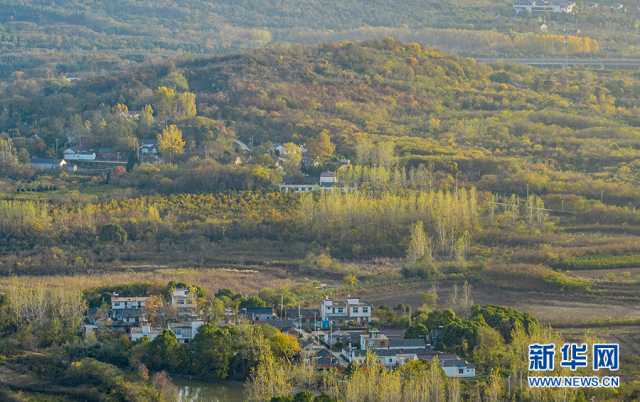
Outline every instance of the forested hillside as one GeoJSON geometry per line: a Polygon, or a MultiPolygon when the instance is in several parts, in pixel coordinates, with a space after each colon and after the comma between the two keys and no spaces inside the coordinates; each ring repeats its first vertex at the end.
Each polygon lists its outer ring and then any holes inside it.
{"type": "Polygon", "coordinates": [[[326,129],[337,146],[337,154],[366,164],[368,146],[388,143],[403,166],[433,165],[445,180],[469,180],[485,189],[504,193],[533,191],[541,193],[570,193],[623,206],[639,202],[640,196],[634,184],[638,174],[640,83],[636,75],[623,72],[549,71],[507,66],[491,67],[422,47],[388,40],[363,44],[348,43],[310,48],[299,47],[139,69],[127,74],[68,83],[52,80],[41,86],[26,79],[4,89],[0,103],[0,130],[11,136],[18,156],[47,156],[82,141],[86,146],[110,146],[129,153],[142,138],[153,137],[170,121],[182,129],[188,150],[207,153],[223,163],[233,137],[266,150],[269,143],[303,143],[326,129]],[[121,115],[117,103],[132,111],[143,111],[148,104],[150,115],[136,122],[121,115]]]}
{"type": "Polygon", "coordinates": [[[515,16],[509,0],[491,1],[486,0],[406,1],[400,3],[355,0],[255,1],[198,0],[153,2],[124,0],[112,1],[85,1],[67,0],[51,2],[4,0],[0,2],[0,77],[10,77],[17,71],[34,76],[79,75],[95,72],[106,72],[125,67],[129,64],[166,57],[188,58],[192,55],[232,53],[245,48],[254,48],[279,43],[305,43],[310,44],[346,39],[368,39],[392,36],[405,41],[417,41],[446,50],[479,56],[496,55],[586,55],[599,52],[630,55],[637,54],[638,28],[638,11],[633,1],[626,1],[622,9],[616,8],[619,2],[602,1],[598,9],[586,3],[580,6],[578,16],[515,16]]]}
{"type": "MultiPolygon", "coordinates": [[[[482,65],[415,44],[382,41],[256,51],[241,55],[138,68],[128,73],[70,82],[21,80],[3,90],[0,103],[3,158],[4,190],[9,193],[36,188],[57,189],[65,208],[20,203],[4,205],[5,244],[14,250],[54,241],[77,246],[75,238],[93,241],[106,223],[124,223],[129,238],[142,241],[201,236],[214,241],[231,238],[309,239],[341,256],[402,255],[410,224],[416,220],[426,222],[439,254],[451,259],[477,235],[493,245],[506,241],[492,226],[521,225],[531,231],[550,227],[545,208],[564,214],[565,225],[581,225],[583,230],[608,230],[635,233],[640,224],[638,182],[640,82],[636,74],[626,72],[552,71],[521,67],[482,65]],[[300,204],[295,198],[278,199],[272,210],[243,202],[237,216],[235,196],[219,201],[225,211],[183,216],[180,211],[199,199],[178,202],[137,199],[105,215],[95,212],[112,208],[99,202],[79,209],[79,205],[105,197],[129,198],[145,194],[211,193],[272,188],[286,180],[317,177],[322,169],[336,169],[347,160],[352,163],[337,169],[341,184],[371,192],[367,196],[339,197],[300,204]],[[81,178],[47,178],[31,169],[29,157],[60,157],[64,148],[81,146],[89,150],[108,147],[128,156],[128,172],[111,175],[96,196],[89,196],[81,178]],[[149,138],[166,138],[177,135],[177,145],[163,149],[163,163],[139,163],[136,146],[149,138]],[[459,202],[464,222],[440,222],[427,211],[410,209],[414,195],[433,210],[459,202]],[[489,224],[481,236],[470,217],[476,214],[489,224]],[[305,146],[314,163],[301,166],[300,146],[305,146]],[[284,158],[273,153],[279,143],[292,151],[284,158]],[[233,144],[238,139],[249,145],[249,151],[241,151],[233,144]],[[394,229],[382,236],[367,225],[394,229]],[[404,211],[385,216],[389,204],[404,211]],[[351,205],[348,213],[335,205],[351,205]]],[[[574,263],[553,259],[545,262],[562,266],[574,263]]],[[[38,266],[48,259],[40,254],[32,264],[38,266]]],[[[78,260],[81,265],[95,257],[87,255],[78,260]]]]}
{"type": "Polygon", "coordinates": [[[638,367],[637,328],[639,320],[640,204],[640,75],[634,71],[546,70],[510,65],[485,65],[415,43],[383,39],[312,46],[288,45],[223,56],[165,60],[96,76],[35,78],[20,74],[0,87],[0,277],[16,277],[0,282],[0,372],[0,399],[22,392],[100,399],[102,392],[124,400],[162,400],[172,387],[163,371],[210,380],[245,379],[250,400],[264,400],[308,387],[337,399],[360,401],[391,390],[437,389],[430,400],[444,400],[446,394],[510,399],[633,400],[637,392],[638,367]],[[403,368],[388,372],[376,363],[322,379],[291,359],[300,350],[274,330],[263,333],[240,325],[226,312],[246,306],[314,307],[323,297],[356,294],[374,305],[377,325],[405,330],[405,338],[423,338],[435,327],[446,331],[436,347],[472,361],[480,374],[468,382],[443,381],[437,365],[415,367],[422,377],[403,375],[403,368]],[[205,285],[211,293],[201,305],[212,321],[184,346],[167,330],[148,343],[110,335],[76,338],[85,307],[96,307],[115,291],[133,295],[160,286],[161,278],[205,285]],[[534,342],[597,341],[585,328],[598,328],[597,336],[625,345],[619,371],[626,383],[615,391],[531,391],[514,380],[525,376],[527,346],[534,342]],[[294,348],[277,358],[280,349],[278,338],[294,348]],[[562,325],[562,335],[536,323],[562,325]],[[264,354],[254,354],[250,339],[274,346],[254,345],[264,354]],[[245,296],[226,286],[259,293],[245,296]],[[493,305],[516,307],[529,314],[493,305]]]}

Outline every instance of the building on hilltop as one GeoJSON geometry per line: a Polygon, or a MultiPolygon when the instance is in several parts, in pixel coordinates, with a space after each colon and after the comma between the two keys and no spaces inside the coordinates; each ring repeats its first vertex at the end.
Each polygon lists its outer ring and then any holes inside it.
{"type": "Polygon", "coordinates": [[[572,0],[515,0],[513,6],[514,10],[517,14],[521,14],[530,13],[528,14],[545,13],[570,14],[574,12],[576,7],[576,2],[572,0]]]}

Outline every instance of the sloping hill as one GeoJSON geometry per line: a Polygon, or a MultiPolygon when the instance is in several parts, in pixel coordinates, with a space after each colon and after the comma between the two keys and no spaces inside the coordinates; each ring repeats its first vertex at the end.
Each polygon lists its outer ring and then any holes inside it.
{"type": "MultiPolygon", "coordinates": [[[[156,134],[167,120],[156,117],[164,105],[158,86],[176,87],[178,94],[192,91],[197,99],[197,115],[175,120],[184,133],[189,149],[203,149],[209,135],[233,135],[253,145],[290,142],[302,143],[327,129],[337,146],[338,154],[355,159],[367,142],[392,144],[404,165],[432,164],[453,177],[460,175],[493,191],[525,193],[527,188],[540,193],[558,191],[601,199],[604,193],[610,202],[625,205],[640,198],[633,184],[640,155],[640,123],[636,112],[640,107],[640,83],[637,76],[623,72],[596,74],[584,71],[552,71],[521,67],[490,67],[416,45],[387,40],[381,41],[254,51],[248,54],[152,66],[73,83],[51,80],[41,87],[25,81],[8,88],[0,99],[0,131],[27,138],[37,133],[53,153],[55,144],[61,149],[71,138],[82,137],[86,145],[119,147],[123,153],[140,137],[156,134]],[[146,128],[121,119],[112,107],[119,103],[126,104],[129,110],[140,111],[148,104],[156,111],[155,126],[146,128]]],[[[42,146],[23,141],[30,155],[43,152],[42,146]]]]}
{"type": "Polygon", "coordinates": [[[235,53],[240,49],[257,48],[276,43],[300,43],[313,44],[346,39],[371,39],[391,36],[404,41],[417,41],[449,51],[484,56],[491,55],[588,54],[598,51],[597,42],[584,46],[581,38],[595,38],[604,43],[607,52],[632,54],[636,30],[637,11],[633,6],[623,11],[581,10],[579,27],[572,16],[545,16],[548,34],[541,33],[539,18],[515,17],[509,0],[411,0],[402,2],[351,0],[302,0],[206,1],[202,0],[162,1],[105,0],[82,1],[75,0],[33,1],[2,0],[0,4],[0,78],[9,77],[16,71],[25,71],[34,76],[49,76],[53,74],[77,75],[115,70],[132,63],[163,58],[235,53]],[[579,36],[570,39],[568,48],[564,40],[567,33],[579,36]]]}

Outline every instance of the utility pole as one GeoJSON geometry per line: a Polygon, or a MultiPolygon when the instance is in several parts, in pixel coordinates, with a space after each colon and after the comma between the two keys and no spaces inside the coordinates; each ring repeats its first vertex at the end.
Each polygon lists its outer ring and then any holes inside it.
{"type": "Polygon", "coordinates": [[[317,337],[316,338],[316,343],[318,343],[317,325],[317,313],[314,312],[314,331],[313,336],[317,337]]]}
{"type": "Polygon", "coordinates": [[[334,322],[330,321],[329,338],[329,346],[330,352],[332,349],[332,339],[333,333],[332,329],[333,323],[334,322]]]}

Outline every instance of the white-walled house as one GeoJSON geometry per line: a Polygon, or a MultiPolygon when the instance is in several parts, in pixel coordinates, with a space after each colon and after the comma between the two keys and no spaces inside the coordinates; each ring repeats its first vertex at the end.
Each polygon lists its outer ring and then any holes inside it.
{"type": "Polygon", "coordinates": [[[287,192],[304,193],[316,191],[320,189],[320,186],[313,184],[280,184],[278,189],[282,192],[287,192]]]}
{"type": "Polygon", "coordinates": [[[198,332],[200,328],[204,325],[204,321],[200,320],[193,320],[191,321],[169,323],[168,327],[175,335],[179,342],[183,343],[187,343],[194,339],[198,332]]]}
{"type": "Polygon", "coordinates": [[[515,0],[513,6],[514,10],[517,14],[530,13],[561,13],[568,14],[573,13],[576,7],[576,2],[573,0],[515,0]]]}
{"type": "MultiPolygon", "coordinates": [[[[204,325],[204,321],[200,320],[192,320],[194,321],[174,322],[168,324],[168,329],[175,334],[177,340],[182,343],[187,343],[193,340],[197,334],[200,328],[204,325]]],[[[154,340],[158,336],[163,332],[163,329],[158,327],[153,327],[147,323],[142,324],[142,325],[130,328],[129,333],[129,337],[132,342],[137,341],[145,337],[150,341],[154,340]]]]}
{"type": "Polygon", "coordinates": [[[145,337],[147,337],[150,342],[162,333],[162,329],[153,327],[152,328],[150,324],[146,323],[138,327],[132,327],[129,332],[129,337],[132,342],[136,342],[145,337]]]}
{"type": "MultiPolygon", "coordinates": [[[[392,368],[400,366],[410,361],[418,360],[418,355],[413,351],[390,350],[386,349],[381,349],[373,351],[381,364],[388,368],[392,368]]],[[[366,351],[358,350],[351,350],[346,356],[348,361],[351,363],[360,364],[364,363],[367,353],[366,351]]]]}
{"type": "Polygon", "coordinates": [[[198,310],[197,305],[198,295],[191,289],[187,287],[177,287],[171,291],[171,304],[176,310],[177,316],[181,319],[195,319],[198,315],[198,310]]]}
{"type": "Polygon", "coordinates": [[[69,149],[65,150],[63,154],[64,156],[64,160],[69,161],[92,161],[96,159],[96,155],[95,152],[91,152],[77,151],[73,149],[69,148],[69,149]]]}
{"type": "Polygon", "coordinates": [[[179,308],[196,308],[197,295],[192,292],[189,288],[183,287],[178,287],[172,290],[171,297],[171,302],[174,307],[179,308]]]}
{"type": "Polygon", "coordinates": [[[344,302],[337,302],[328,298],[322,301],[320,311],[322,321],[337,321],[352,320],[360,322],[370,322],[372,318],[372,313],[373,307],[369,304],[361,302],[358,298],[349,298],[344,302]]]}
{"type": "Polygon", "coordinates": [[[354,319],[358,321],[363,321],[370,322],[372,318],[372,306],[369,304],[360,302],[359,298],[349,298],[347,300],[348,316],[350,319],[354,319]]]}
{"type": "Polygon", "coordinates": [[[474,378],[476,374],[475,371],[475,366],[471,364],[464,360],[458,358],[456,359],[449,359],[441,361],[441,365],[446,375],[451,378],[474,378]]]}
{"type": "Polygon", "coordinates": [[[321,173],[319,181],[321,187],[330,187],[335,185],[338,183],[338,179],[336,173],[334,172],[326,171],[321,173]]]}

